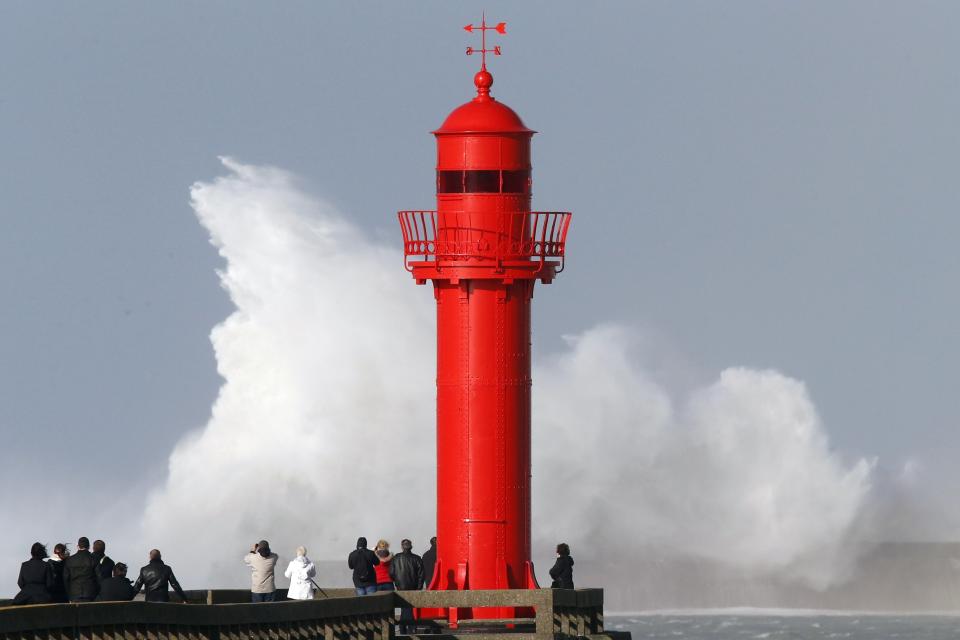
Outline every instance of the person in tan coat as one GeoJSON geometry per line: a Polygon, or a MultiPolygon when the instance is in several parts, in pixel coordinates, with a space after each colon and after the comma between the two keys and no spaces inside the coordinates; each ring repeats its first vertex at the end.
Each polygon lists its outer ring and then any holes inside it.
{"type": "Polygon", "coordinates": [[[255,603],[260,602],[273,602],[275,598],[275,583],[274,572],[278,559],[277,554],[271,552],[269,542],[265,540],[253,544],[250,551],[244,558],[244,562],[252,569],[251,601],[255,603]]]}

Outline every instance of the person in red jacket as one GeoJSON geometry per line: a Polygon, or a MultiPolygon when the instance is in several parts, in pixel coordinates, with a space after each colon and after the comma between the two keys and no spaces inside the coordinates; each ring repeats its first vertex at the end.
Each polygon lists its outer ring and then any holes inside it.
{"type": "Polygon", "coordinates": [[[378,541],[375,549],[375,553],[380,563],[374,567],[376,572],[377,591],[392,591],[396,589],[390,574],[390,564],[394,557],[389,550],[389,543],[382,539],[378,541]]]}

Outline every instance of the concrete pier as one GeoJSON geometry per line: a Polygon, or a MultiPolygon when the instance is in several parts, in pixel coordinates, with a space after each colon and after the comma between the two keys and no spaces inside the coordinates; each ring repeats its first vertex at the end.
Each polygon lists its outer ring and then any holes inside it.
{"type": "Polygon", "coordinates": [[[578,637],[593,640],[630,640],[630,633],[603,631],[603,591],[599,589],[556,590],[412,591],[385,592],[357,598],[351,589],[329,588],[313,600],[249,604],[249,591],[235,590],[187,591],[189,604],[176,603],[116,602],[0,607],[0,640],[393,640],[398,607],[457,609],[462,608],[531,608],[536,617],[505,620],[463,621],[453,628],[442,619],[417,622],[424,638],[478,640],[571,640],[578,637]]]}

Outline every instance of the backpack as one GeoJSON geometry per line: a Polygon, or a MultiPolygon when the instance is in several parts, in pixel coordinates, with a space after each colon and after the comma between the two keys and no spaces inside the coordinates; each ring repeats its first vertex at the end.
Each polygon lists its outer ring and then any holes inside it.
{"type": "Polygon", "coordinates": [[[369,559],[368,554],[372,552],[364,548],[363,550],[359,550],[355,572],[355,575],[358,581],[364,583],[375,583],[375,581],[373,566],[369,559]]]}

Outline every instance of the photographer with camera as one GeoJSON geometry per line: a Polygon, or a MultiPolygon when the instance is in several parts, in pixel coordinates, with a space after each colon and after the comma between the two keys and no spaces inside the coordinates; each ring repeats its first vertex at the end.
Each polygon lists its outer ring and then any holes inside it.
{"type": "Polygon", "coordinates": [[[262,539],[260,542],[253,544],[249,553],[244,557],[244,561],[252,570],[251,602],[275,602],[275,587],[274,570],[278,560],[277,554],[272,553],[268,541],[262,539]]]}

